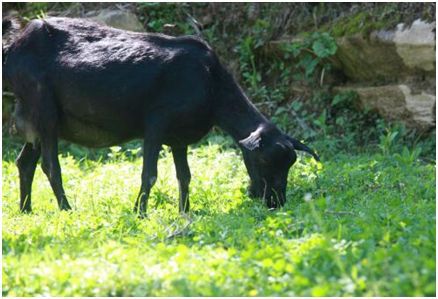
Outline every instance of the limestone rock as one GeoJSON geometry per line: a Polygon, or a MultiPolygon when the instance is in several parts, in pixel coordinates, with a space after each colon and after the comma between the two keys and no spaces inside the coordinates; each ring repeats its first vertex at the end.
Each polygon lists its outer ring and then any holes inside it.
{"type": "Polygon", "coordinates": [[[408,70],[402,59],[397,53],[394,43],[374,38],[366,39],[359,34],[354,36],[342,37],[337,40],[338,48],[336,55],[336,59],[337,63],[336,67],[342,70],[349,80],[353,82],[362,82],[375,83],[392,81],[393,82],[401,75],[406,73],[408,70]]]}
{"type": "Polygon", "coordinates": [[[355,82],[374,81],[396,82],[411,76],[417,76],[423,73],[429,76],[435,74],[435,22],[429,24],[417,19],[409,28],[400,23],[395,30],[382,30],[371,33],[369,37],[365,37],[360,34],[342,37],[337,40],[338,50],[336,57],[340,67],[351,81],[355,82]]]}
{"type": "Polygon", "coordinates": [[[427,71],[435,71],[435,23],[429,24],[417,19],[410,27],[404,30],[400,24],[394,35],[393,43],[395,43],[397,52],[407,66],[411,68],[418,68],[427,71]]]}
{"type": "Polygon", "coordinates": [[[436,80],[435,75],[435,23],[429,24],[417,19],[411,26],[407,27],[401,24],[394,30],[383,30],[372,32],[368,38],[359,35],[344,37],[338,40],[338,50],[336,57],[338,63],[337,67],[348,77],[348,84],[354,83],[358,87],[350,88],[357,92],[362,106],[366,106],[374,109],[387,120],[394,120],[403,122],[408,126],[422,130],[435,127],[436,80]]]}
{"type": "Polygon", "coordinates": [[[118,10],[104,9],[97,15],[90,18],[93,20],[106,25],[120,29],[140,32],[145,31],[143,26],[138,19],[136,15],[128,11],[118,10]]]}
{"type": "Polygon", "coordinates": [[[404,123],[409,127],[425,130],[435,127],[435,108],[436,96],[423,92],[417,94],[412,92],[411,88],[403,84],[398,85],[391,85],[372,87],[348,87],[336,88],[337,91],[342,91],[351,90],[357,93],[361,106],[375,110],[384,118],[391,121],[400,121],[404,123]]]}
{"type": "Polygon", "coordinates": [[[428,94],[422,91],[421,94],[413,94],[408,86],[404,85],[399,85],[400,90],[402,91],[405,98],[406,104],[406,110],[410,112],[411,116],[408,120],[413,126],[423,128],[429,128],[435,126],[436,118],[435,110],[436,100],[436,95],[428,94]]]}

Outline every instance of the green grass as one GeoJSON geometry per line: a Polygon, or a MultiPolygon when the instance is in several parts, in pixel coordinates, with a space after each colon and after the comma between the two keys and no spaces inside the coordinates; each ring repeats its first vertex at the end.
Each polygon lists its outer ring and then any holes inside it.
{"type": "Polygon", "coordinates": [[[18,177],[15,165],[10,159],[3,159],[3,248],[3,296],[256,296],[431,296],[435,295],[435,165],[413,158],[407,153],[384,153],[339,154],[319,165],[306,156],[301,156],[290,172],[287,193],[288,202],[284,208],[270,211],[260,202],[246,196],[248,178],[239,153],[233,148],[211,144],[191,149],[189,157],[193,179],[190,187],[192,212],[187,218],[177,213],[177,185],[170,150],[165,149],[159,162],[159,178],[152,192],[147,219],[140,220],[131,212],[140,183],[141,157],[128,158],[121,152],[113,151],[112,157],[102,161],[61,157],[65,188],[75,212],[59,212],[49,184],[39,167],[33,185],[33,214],[25,215],[18,213],[18,177]]]}

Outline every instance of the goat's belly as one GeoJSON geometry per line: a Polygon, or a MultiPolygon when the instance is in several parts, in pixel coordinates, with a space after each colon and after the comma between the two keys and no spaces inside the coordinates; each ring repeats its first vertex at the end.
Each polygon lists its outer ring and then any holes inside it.
{"type": "Polygon", "coordinates": [[[95,124],[81,122],[73,118],[63,118],[63,119],[60,125],[60,137],[65,140],[78,144],[89,147],[106,147],[122,143],[138,137],[135,134],[127,132],[118,132],[101,127],[95,124]]]}
{"type": "Polygon", "coordinates": [[[175,123],[175,125],[170,127],[167,133],[164,137],[164,144],[171,146],[175,146],[177,147],[182,146],[186,146],[197,142],[203,138],[208,132],[211,129],[212,125],[210,122],[200,122],[195,125],[188,126],[180,123],[175,123]]]}

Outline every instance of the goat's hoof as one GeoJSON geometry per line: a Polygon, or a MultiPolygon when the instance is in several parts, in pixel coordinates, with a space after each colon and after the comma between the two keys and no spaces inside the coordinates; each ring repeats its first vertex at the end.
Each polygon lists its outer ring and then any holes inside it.
{"type": "Polygon", "coordinates": [[[32,213],[32,208],[30,207],[23,207],[25,208],[21,208],[20,211],[20,212],[24,214],[28,214],[32,213]]]}
{"type": "Polygon", "coordinates": [[[189,209],[179,209],[179,214],[183,216],[183,215],[187,215],[191,212],[190,211],[189,209]]]}
{"type": "Polygon", "coordinates": [[[68,204],[64,204],[60,206],[60,210],[63,211],[71,211],[72,209],[70,205],[68,204]]]}
{"type": "Polygon", "coordinates": [[[138,219],[143,219],[147,218],[147,213],[145,212],[141,212],[137,214],[138,219]]]}
{"type": "Polygon", "coordinates": [[[144,210],[136,204],[134,207],[133,212],[138,215],[136,216],[140,219],[142,219],[147,218],[147,214],[145,208],[144,210]]]}

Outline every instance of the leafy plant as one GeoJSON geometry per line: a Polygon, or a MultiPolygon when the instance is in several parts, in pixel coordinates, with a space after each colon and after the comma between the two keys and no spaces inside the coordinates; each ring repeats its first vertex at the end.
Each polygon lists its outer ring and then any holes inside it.
{"type": "Polygon", "coordinates": [[[396,138],[399,134],[399,132],[398,131],[394,131],[387,129],[386,131],[386,135],[382,135],[380,138],[380,142],[379,147],[384,155],[389,155],[391,152],[393,147],[396,140],[396,138]]]}
{"type": "Polygon", "coordinates": [[[337,46],[334,38],[327,33],[315,32],[299,41],[291,43],[291,44],[284,46],[283,50],[287,53],[285,58],[288,58],[288,54],[299,60],[296,66],[298,70],[301,70],[301,76],[296,73],[295,77],[298,81],[303,79],[310,80],[315,73],[317,65],[320,65],[323,71],[331,69],[330,63],[325,60],[335,54],[337,50],[337,46]]]}
{"type": "Polygon", "coordinates": [[[398,162],[403,166],[410,165],[414,164],[418,159],[422,151],[422,147],[418,147],[414,148],[411,152],[405,145],[401,153],[395,153],[394,156],[397,161],[398,162]]]}

